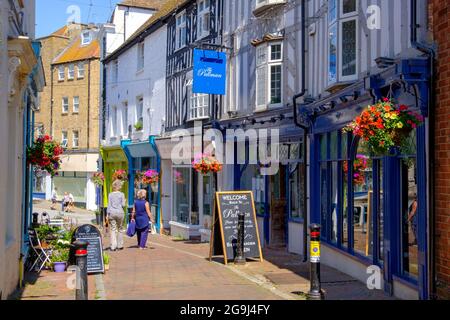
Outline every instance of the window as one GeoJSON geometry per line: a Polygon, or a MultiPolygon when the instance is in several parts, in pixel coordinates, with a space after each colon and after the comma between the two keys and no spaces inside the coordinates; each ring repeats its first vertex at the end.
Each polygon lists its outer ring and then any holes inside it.
{"type": "Polygon", "coordinates": [[[59,81],[63,81],[65,78],[65,68],[64,66],[60,66],[58,69],[58,79],[59,81]]]}
{"type": "Polygon", "coordinates": [[[82,62],[83,63],[79,63],[78,66],[78,78],[81,79],[79,78],[84,78],[85,74],[84,63],[82,62]]]}
{"type": "Polygon", "coordinates": [[[62,135],[61,144],[63,148],[67,148],[68,144],[68,135],[67,131],[62,131],[62,135]]]}
{"type": "Polygon", "coordinates": [[[118,80],[118,69],[119,65],[118,60],[114,60],[112,64],[111,77],[111,81],[113,84],[117,84],[118,80]]]}
{"type": "Polygon", "coordinates": [[[123,103],[122,116],[122,135],[125,136],[128,134],[128,103],[126,102],[123,103]]]}
{"type": "Polygon", "coordinates": [[[118,111],[116,106],[114,106],[112,111],[111,122],[111,136],[113,137],[117,136],[118,132],[117,131],[117,117],[118,111]]]}
{"type": "Polygon", "coordinates": [[[77,96],[76,95],[73,99],[73,113],[78,113],[79,111],[79,97],[77,96]]]}
{"type": "Polygon", "coordinates": [[[356,0],[343,0],[338,2],[337,0],[328,0],[328,83],[331,85],[339,81],[354,81],[357,77],[357,67],[358,61],[357,56],[359,43],[358,42],[358,14],[357,10],[358,5],[356,0]]]}
{"type": "Polygon", "coordinates": [[[75,70],[74,69],[74,65],[72,64],[71,63],[68,67],[68,79],[70,80],[74,79],[75,70]]]}
{"type": "Polygon", "coordinates": [[[209,95],[207,94],[200,94],[192,93],[192,84],[189,84],[187,87],[188,96],[190,97],[189,102],[189,120],[193,120],[205,118],[209,117],[209,95]]]}
{"type": "Polygon", "coordinates": [[[138,50],[137,67],[137,71],[139,71],[143,69],[144,67],[144,53],[145,49],[144,42],[142,42],[138,44],[138,50]]]}
{"type": "Polygon", "coordinates": [[[283,74],[282,63],[283,59],[282,55],[282,43],[273,43],[269,44],[263,44],[257,47],[256,60],[256,110],[265,110],[269,106],[275,107],[281,105],[282,101],[282,80],[283,74]]]}
{"type": "Polygon", "coordinates": [[[79,146],[79,131],[73,131],[73,137],[72,144],[73,148],[78,148],[79,146]]]}
{"type": "Polygon", "coordinates": [[[191,187],[191,167],[173,167],[173,178],[172,182],[173,190],[173,214],[172,219],[176,222],[187,224],[191,223],[191,219],[190,215],[191,203],[190,201],[191,197],[190,193],[191,187]]]}
{"type": "Polygon", "coordinates": [[[204,217],[206,215],[211,216],[212,214],[213,207],[214,201],[214,196],[215,192],[213,182],[214,179],[211,173],[206,175],[202,175],[203,183],[203,190],[202,194],[203,198],[203,213],[204,217]]]}
{"type": "Polygon", "coordinates": [[[198,27],[198,38],[202,38],[209,35],[210,31],[210,0],[202,0],[198,1],[198,19],[197,23],[198,27]]]}
{"type": "Polygon", "coordinates": [[[137,98],[136,109],[136,122],[143,121],[143,112],[144,102],[143,97],[139,97],[137,98]]]}
{"type": "Polygon", "coordinates": [[[68,97],[63,97],[62,100],[62,113],[68,113],[69,111],[69,101],[68,97]]]}
{"type": "Polygon", "coordinates": [[[86,31],[82,33],[82,45],[88,45],[91,41],[91,33],[88,31],[86,31]]]}
{"type": "Polygon", "coordinates": [[[186,12],[182,12],[176,19],[176,49],[179,49],[184,47],[187,43],[187,35],[186,16],[186,12]]]}

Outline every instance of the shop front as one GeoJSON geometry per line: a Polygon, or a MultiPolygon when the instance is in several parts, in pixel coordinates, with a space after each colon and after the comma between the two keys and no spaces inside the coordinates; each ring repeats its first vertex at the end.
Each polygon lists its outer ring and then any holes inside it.
{"type": "Polygon", "coordinates": [[[134,143],[130,140],[123,140],[121,144],[128,161],[128,175],[129,179],[128,188],[128,213],[130,215],[138,189],[143,189],[147,190],[147,201],[149,202],[151,211],[155,219],[155,225],[157,232],[161,232],[161,217],[160,213],[161,193],[160,194],[161,186],[161,160],[155,142],[155,137],[150,136],[148,142],[142,142],[134,143]],[[144,184],[138,177],[149,170],[155,170],[159,175],[158,182],[153,186],[150,184],[144,184]]]}
{"type": "Polygon", "coordinates": [[[302,111],[309,116],[311,124],[310,131],[310,212],[311,222],[322,225],[322,250],[321,261],[351,275],[366,283],[368,266],[380,267],[382,289],[398,297],[410,299],[426,298],[428,293],[428,235],[429,220],[427,208],[428,150],[426,145],[428,105],[428,60],[404,60],[381,73],[354,84],[322,100],[302,107],[302,111]],[[367,142],[342,129],[357,117],[365,107],[379,101],[385,96],[425,117],[425,122],[410,133],[407,141],[408,149],[401,152],[399,148],[392,148],[389,155],[375,156],[370,150],[367,142]]]}
{"type": "MultiPolygon", "coordinates": [[[[191,163],[195,155],[202,152],[201,147],[194,145],[194,135],[189,136],[185,136],[182,141],[172,141],[171,137],[166,137],[156,140],[156,144],[160,153],[163,172],[162,179],[162,219],[164,228],[170,231],[171,235],[184,239],[199,239],[203,241],[209,241],[215,190],[215,177],[213,173],[203,174],[198,173],[193,167],[191,163]],[[183,156],[187,159],[174,160],[181,154],[173,154],[174,150],[178,150],[185,142],[184,149],[189,155],[183,156]]],[[[201,134],[196,137],[201,141],[201,134]]]]}
{"type": "MultiPolygon", "coordinates": [[[[120,146],[112,146],[108,147],[101,147],[100,151],[103,162],[103,171],[105,179],[103,189],[103,207],[107,208],[108,202],[108,196],[111,191],[112,193],[112,179],[113,173],[117,170],[128,170],[128,160],[123,150],[120,146]]],[[[128,182],[125,183],[123,191],[128,199],[128,182]]]]}
{"type": "MultiPolygon", "coordinates": [[[[235,144],[235,160],[233,168],[234,182],[233,190],[251,190],[254,195],[258,226],[262,245],[287,250],[294,253],[303,254],[303,215],[305,211],[304,182],[303,131],[291,124],[292,117],[285,116],[269,117],[265,116],[256,117],[251,121],[252,125],[246,125],[244,130],[247,135],[245,143],[241,138],[235,144]],[[275,142],[268,139],[268,144],[264,139],[260,140],[260,130],[279,135],[275,142]],[[268,155],[273,161],[268,164],[261,160],[261,155],[268,155]],[[263,172],[269,166],[274,168],[273,172],[263,172]],[[257,134],[254,137],[252,131],[257,134]],[[279,156],[274,157],[275,153],[279,156]]],[[[240,123],[235,123],[236,127],[240,127],[240,123]]]]}

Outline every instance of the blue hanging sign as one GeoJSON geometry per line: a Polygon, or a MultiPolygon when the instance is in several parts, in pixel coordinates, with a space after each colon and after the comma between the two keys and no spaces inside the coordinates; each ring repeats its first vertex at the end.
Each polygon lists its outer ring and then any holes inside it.
{"type": "Polygon", "coordinates": [[[193,58],[194,63],[193,70],[193,85],[192,92],[197,93],[208,94],[225,95],[226,81],[226,54],[222,52],[207,50],[194,49],[193,58]]]}

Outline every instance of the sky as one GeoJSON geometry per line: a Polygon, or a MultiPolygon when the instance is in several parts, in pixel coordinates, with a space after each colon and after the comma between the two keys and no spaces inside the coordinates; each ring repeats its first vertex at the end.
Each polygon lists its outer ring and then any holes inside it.
{"type": "Polygon", "coordinates": [[[109,19],[116,3],[121,1],[119,0],[36,0],[36,37],[42,37],[50,34],[60,28],[68,22],[79,17],[82,23],[86,23],[90,22],[97,23],[104,23],[109,19]]]}

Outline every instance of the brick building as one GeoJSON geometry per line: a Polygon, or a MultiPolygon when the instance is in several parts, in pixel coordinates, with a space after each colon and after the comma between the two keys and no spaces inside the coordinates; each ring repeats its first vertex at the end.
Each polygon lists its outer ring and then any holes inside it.
{"type": "Polygon", "coordinates": [[[431,29],[436,48],[435,102],[435,183],[435,264],[436,294],[439,299],[450,299],[450,201],[448,200],[450,195],[450,39],[449,35],[450,31],[450,5],[449,1],[431,0],[429,2],[431,29]]]}
{"type": "Polygon", "coordinates": [[[71,24],[60,29],[51,35],[41,39],[44,53],[44,62],[47,84],[41,98],[41,111],[36,116],[36,124],[41,127],[39,134],[48,133],[61,143],[65,149],[60,172],[52,180],[48,175],[42,174],[36,178],[35,189],[35,196],[48,199],[51,195],[53,189],[57,189],[59,200],[65,191],[73,194],[76,203],[89,209],[96,210],[96,188],[90,180],[91,175],[97,171],[99,155],[99,110],[100,46],[98,38],[98,28],[94,26],[71,24]]]}

